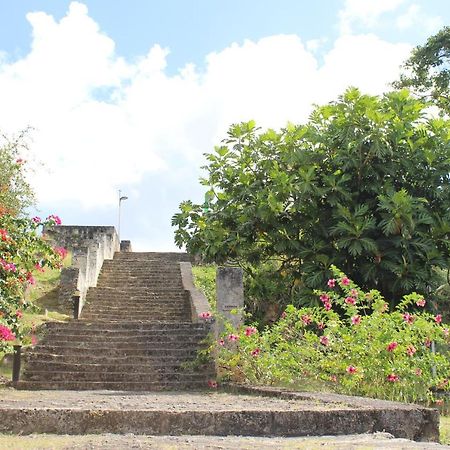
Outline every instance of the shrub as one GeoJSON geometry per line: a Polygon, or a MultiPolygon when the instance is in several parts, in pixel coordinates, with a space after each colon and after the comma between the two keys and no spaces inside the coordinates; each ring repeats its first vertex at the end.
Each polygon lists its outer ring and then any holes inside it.
{"type": "Polygon", "coordinates": [[[379,292],[375,290],[364,292],[333,265],[334,278],[328,281],[326,290],[315,292],[323,306],[298,308],[289,305],[277,323],[261,332],[257,331],[256,324],[236,330],[229,329],[214,346],[217,350],[222,379],[263,384],[285,384],[298,386],[305,380],[321,381],[337,392],[403,401],[421,401],[432,400],[434,389],[449,390],[450,362],[445,351],[449,342],[449,327],[443,324],[441,314],[433,315],[424,309],[426,301],[421,295],[414,293],[404,296],[392,312],[379,292]],[[432,351],[435,345],[445,350],[432,351]]]}

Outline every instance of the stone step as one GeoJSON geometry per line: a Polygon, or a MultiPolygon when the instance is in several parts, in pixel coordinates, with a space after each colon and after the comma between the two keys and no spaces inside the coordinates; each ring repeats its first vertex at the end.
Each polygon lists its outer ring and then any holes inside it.
{"type": "Polygon", "coordinates": [[[212,375],[212,366],[185,367],[180,362],[169,364],[130,364],[102,363],[104,364],[79,362],[75,363],[48,361],[37,361],[28,362],[24,372],[34,371],[41,372],[101,372],[140,373],[156,374],[175,373],[208,373],[212,375]]]}
{"type": "Polygon", "coordinates": [[[187,383],[196,382],[206,382],[211,375],[210,373],[198,373],[188,372],[184,373],[174,372],[171,373],[167,372],[162,374],[158,373],[140,373],[136,372],[132,373],[122,372],[105,372],[97,371],[81,372],[77,371],[73,372],[53,371],[34,371],[29,374],[26,370],[23,375],[23,381],[43,381],[68,382],[72,381],[77,382],[133,382],[139,382],[143,383],[150,382],[160,382],[164,383],[173,382],[183,382],[187,383]]]}
{"type": "MultiPolygon", "coordinates": [[[[197,354],[198,348],[188,345],[183,348],[182,346],[159,347],[136,348],[136,346],[124,348],[99,347],[91,349],[102,354],[105,357],[145,356],[170,356],[177,357],[184,356],[188,357],[197,354]]],[[[53,354],[76,355],[86,355],[87,347],[78,345],[66,346],[59,346],[43,344],[35,347],[34,352],[53,354]]]]}
{"type": "Polygon", "coordinates": [[[151,320],[161,320],[172,321],[176,322],[184,319],[189,317],[190,314],[181,312],[177,313],[173,312],[173,313],[156,312],[151,314],[144,315],[140,314],[128,314],[125,312],[122,314],[110,314],[82,313],[81,317],[87,320],[100,321],[111,321],[116,319],[120,321],[123,317],[129,320],[140,320],[144,319],[151,320]]]}
{"type": "Polygon", "coordinates": [[[108,332],[109,331],[163,331],[168,330],[174,332],[177,330],[202,330],[206,332],[209,331],[209,323],[193,323],[190,321],[178,322],[174,323],[169,321],[161,321],[157,322],[153,321],[128,321],[126,320],[106,322],[95,322],[79,319],[81,320],[70,320],[66,322],[47,322],[44,327],[48,330],[71,330],[84,333],[92,331],[97,332],[100,330],[108,332]]]}
{"type": "MultiPolygon", "coordinates": [[[[207,381],[202,380],[193,382],[179,381],[154,382],[150,381],[144,382],[140,381],[136,382],[80,381],[26,381],[24,380],[17,383],[16,388],[20,390],[67,390],[92,391],[101,390],[124,391],[145,391],[149,392],[168,391],[197,391],[207,389],[207,381]]],[[[0,422],[0,430],[1,428],[1,420],[0,422]]]]}
{"type": "Polygon", "coordinates": [[[47,342],[53,342],[65,340],[69,342],[76,342],[81,339],[84,342],[110,343],[121,342],[170,342],[178,341],[189,342],[199,342],[202,340],[206,339],[206,335],[203,333],[188,334],[151,333],[108,334],[104,334],[100,333],[87,335],[67,333],[56,333],[48,334],[43,338],[47,342]]]}
{"type": "Polygon", "coordinates": [[[174,289],[167,289],[169,288],[160,289],[144,287],[136,287],[128,289],[123,289],[108,287],[103,287],[99,286],[88,289],[88,296],[93,294],[110,295],[114,295],[117,297],[121,296],[124,297],[131,297],[134,295],[148,295],[156,297],[161,296],[167,297],[169,296],[178,297],[187,295],[186,291],[182,290],[178,288],[174,289]]]}
{"type": "Polygon", "coordinates": [[[46,363],[85,364],[90,364],[117,365],[121,364],[140,365],[147,365],[156,366],[167,365],[168,367],[181,365],[185,363],[194,363],[197,358],[197,352],[192,352],[188,353],[181,351],[172,352],[170,355],[162,355],[158,354],[147,356],[142,356],[138,355],[132,356],[108,356],[100,354],[79,354],[71,355],[67,354],[45,353],[28,351],[23,354],[23,359],[25,364],[42,363],[46,363]]]}
{"type": "Polygon", "coordinates": [[[155,336],[164,335],[177,336],[181,339],[188,336],[206,337],[208,334],[208,330],[203,327],[175,327],[175,323],[173,327],[153,327],[146,329],[98,329],[94,327],[75,327],[71,326],[53,327],[47,328],[46,335],[50,335],[54,336],[59,335],[70,335],[75,337],[93,336],[95,338],[99,336],[102,336],[106,338],[111,337],[123,338],[128,336],[133,337],[137,337],[141,336],[144,338],[155,336]]]}
{"type": "Polygon", "coordinates": [[[89,308],[83,308],[82,314],[85,315],[88,313],[111,315],[125,315],[129,317],[134,316],[139,316],[139,314],[145,315],[158,314],[175,314],[184,313],[188,311],[187,305],[183,304],[177,305],[170,304],[166,305],[151,305],[151,304],[144,306],[136,305],[128,305],[122,308],[106,305],[95,305],[89,305],[89,308]]]}
{"type": "MultiPolygon", "coordinates": [[[[214,446],[207,440],[197,447],[188,437],[193,435],[208,436],[323,436],[385,432],[397,437],[420,440],[416,448],[433,448],[440,445],[426,443],[439,440],[439,411],[415,405],[324,393],[291,393],[286,398],[274,391],[273,396],[255,393],[251,395],[239,395],[216,391],[212,392],[204,390],[193,392],[196,387],[203,388],[204,384],[169,383],[163,387],[169,389],[186,389],[190,392],[152,392],[128,393],[123,390],[154,390],[163,388],[162,383],[106,383],[20,382],[18,387],[22,389],[58,389],[62,387],[73,390],[94,389],[89,392],[22,392],[6,389],[2,393],[0,432],[8,435],[15,434],[54,433],[62,435],[84,435],[105,433],[128,434],[162,435],[167,436],[184,435],[178,445],[169,439],[161,441],[158,447],[134,445],[133,448],[233,448],[226,439],[222,441],[216,440],[214,446]],[[110,392],[94,390],[107,388],[117,390],[110,392]]],[[[334,445],[328,441],[330,448],[411,448],[408,442],[394,446],[377,446],[376,442],[355,446],[349,440],[343,445],[334,445]]],[[[317,445],[316,441],[306,441],[297,445],[292,442],[265,448],[300,448],[307,449],[326,448],[327,444],[317,445]]],[[[240,448],[260,449],[254,440],[249,440],[240,448]]],[[[75,448],[105,448],[101,445],[88,445],[84,442],[75,448]]],[[[124,446],[122,439],[118,446],[109,448],[132,448],[124,446]]],[[[26,448],[37,448],[32,444],[26,448]]]]}
{"type": "Polygon", "coordinates": [[[83,309],[86,311],[88,307],[100,311],[104,310],[121,312],[123,309],[130,310],[140,310],[144,311],[157,308],[166,309],[173,309],[184,308],[190,303],[185,299],[180,299],[173,300],[158,300],[153,299],[130,301],[130,300],[121,304],[117,302],[109,302],[108,299],[99,299],[85,304],[83,309]],[[127,305],[125,309],[123,305],[127,305]]]}

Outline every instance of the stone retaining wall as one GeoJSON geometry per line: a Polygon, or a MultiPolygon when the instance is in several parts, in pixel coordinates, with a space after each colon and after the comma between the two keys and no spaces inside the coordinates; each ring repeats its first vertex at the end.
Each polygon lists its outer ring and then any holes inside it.
{"type": "Polygon", "coordinates": [[[64,247],[72,253],[72,263],[70,267],[62,268],[61,275],[59,298],[60,303],[64,306],[70,306],[73,293],[78,290],[80,294],[80,310],[85,301],[87,291],[89,287],[95,287],[104,260],[113,258],[115,252],[120,251],[120,245],[117,233],[113,226],[57,226],[44,230],[55,246],[64,247]]]}

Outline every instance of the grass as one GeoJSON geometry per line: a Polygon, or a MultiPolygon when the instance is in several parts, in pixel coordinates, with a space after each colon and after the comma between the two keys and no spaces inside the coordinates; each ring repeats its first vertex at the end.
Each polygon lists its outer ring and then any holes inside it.
{"type": "Polygon", "coordinates": [[[192,269],[195,284],[197,288],[203,292],[207,299],[210,305],[212,311],[216,311],[216,270],[217,266],[213,265],[201,265],[199,266],[193,266],[192,269]]]}
{"type": "Polygon", "coordinates": [[[441,444],[443,444],[450,445],[450,416],[442,416],[441,414],[440,421],[440,440],[441,444]]]}

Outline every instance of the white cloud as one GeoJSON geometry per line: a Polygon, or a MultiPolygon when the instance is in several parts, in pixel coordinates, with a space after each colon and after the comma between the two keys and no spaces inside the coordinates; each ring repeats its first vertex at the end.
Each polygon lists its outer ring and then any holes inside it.
{"type": "Polygon", "coordinates": [[[397,17],[396,24],[399,29],[402,30],[408,29],[417,26],[423,27],[428,34],[433,34],[437,32],[443,25],[443,21],[441,17],[432,15],[429,15],[424,12],[420,5],[416,4],[411,4],[408,8],[403,14],[397,17]]]}
{"type": "MultiPolygon", "coordinates": [[[[375,94],[383,92],[397,76],[399,66],[412,49],[406,44],[391,44],[372,35],[343,35],[335,41],[320,63],[314,54],[314,44],[305,45],[296,35],[270,36],[255,42],[249,40],[207,55],[204,70],[189,64],[172,77],[165,73],[168,50],[156,44],[137,62],[127,62],[116,54],[114,41],[103,34],[82,4],[73,1],[66,16],[58,22],[44,12],[27,15],[33,29],[32,49],[26,57],[13,63],[0,59],[0,127],[12,133],[29,125],[35,127],[33,149],[49,170],[37,175],[34,180],[41,202],[53,204],[56,211],[59,204],[96,208],[109,207],[116,202],[116,188],[127,185],[151,201],[153,210],[158,211],[157,201],[150,192],[141,193],[141,181],[151,174],[166,173],[167,189],[183,180],[183,194],[185,200],[198,190],[198,168],[202,162],[202,154],[211,150],[225,136],[229,124],[242,120],[255,119],[260,126],[278,128],[290,121],[295,122],[306,120],[314,103],[332,101],[350,85],[361,87],[364,91],[375,94]]],[[[170,216],[156,218],[155,226],[167,227],[170,216]]]]}
{"type": "Polygon", "coordinates": [[[343,9],[339,13],[339,27],[341,34],[350,34],[355,23],[360,26],[373,28],[376,25],[383,14],[397,10],[397,9],[408,0],[346,0],[343,9]]]}

